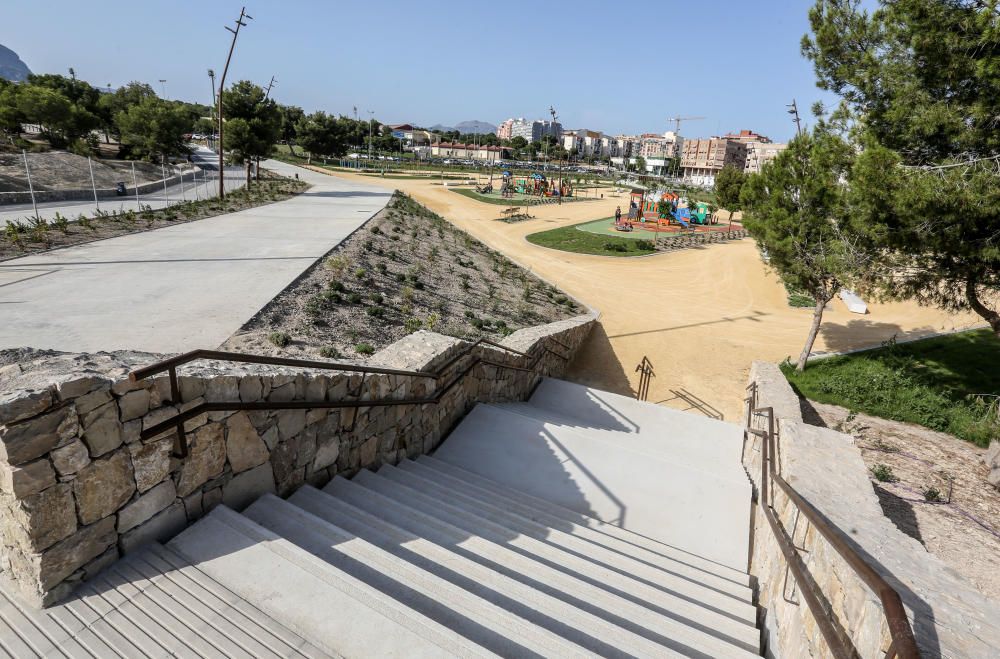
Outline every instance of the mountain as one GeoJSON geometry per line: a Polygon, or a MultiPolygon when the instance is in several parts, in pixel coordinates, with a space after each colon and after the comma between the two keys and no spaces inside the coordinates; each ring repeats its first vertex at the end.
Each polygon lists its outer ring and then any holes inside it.
{"type": "Polygon", "coordinates": [[[439,130],[443,132],[457,131],[463,134],[481,134],[494,133],[498,128],[494,125],[489,123],[476,120],[464,121],[457,124],[453,127],[436,124],[430,127],[429,130],[439,130]]]}
{"type": "Polygon", "coordinates": [[[464,121],[456,125],[454,129],[464,134],[480,134],[495,133],[498,127],[490,123],[476,120],[471,121],[464,121]]]}
{"type": "Polygon", "coordinates": [[[0,44],[0,77],[12,81],[23,81],[31,74],[30,70],[14,51],[0,44]]]}

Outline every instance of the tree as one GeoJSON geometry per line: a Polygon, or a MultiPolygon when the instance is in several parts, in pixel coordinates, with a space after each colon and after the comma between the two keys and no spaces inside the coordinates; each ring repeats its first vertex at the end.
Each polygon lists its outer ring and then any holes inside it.
{"type": "Polygon", "coordinates": [[[809,13],[812,35],[803,38],[803,53],[812,60],[821,86],[842,96],[841,114],[855,120],[858,142],[865,148],[851,177],[854,214],[869,241],[868,249],[887,266],[869,272],[865,283],[870,291],[888,298],[908,298],[932,303],[950,310],[972,310],[987,321],[1000,338],[1000,314],[997,309],[997,292],[1000,288],[1000,203],[997,161],[1000,156],[1000,45],[1000,16],[996,0],[882,0],[875,12],[862,11],[855,0],[822,0],[809,13]]]}
{"type": "Polygon", "coordinates": [[[295,106],[280,105],[278,106],[281,117],[281,123],[280,138],[286,142],[292,155],[295,155],[294,147],[295,149],[297,135],[296,126],[302,120],[305,115],[301,107],[295,106]]]}
{"type": "Polygon", "coordinates": [[[47,122],[39,118],[34,118],[27,112],[29,121],[45,124],[48,129],[42,132],[54,147],[61,147],[82,139],[91,142],[90,133],[101,125],[99,104],[100,92],[84,81],[55,74],[33,74],[28,77],[27,88],[52,92],[49,94],[31,93],[27,102],[37,110],[47,114],[47,122]],[[61,97],[66,103],[54,101],[55,96],[61,97]],[[62,110],[68,103],[68,113],[62,110]]]}
{"type": "Polygon", "coordinates": [[[110,135],[120,139],[120,131],[116,121],[119,114],[140,103],[147,99],[157,97],[153,89],[149,84],[133,81],[108,94],[102,95],[98,101],[99,115],[107,142],[110,135]]]}
{"type": "Polygon", "coordinates": [[[54,146],[64,146],[75,138],[74,106],[65,96],[52,89],[33,85],[24,85],[17,93],[17,109],[26,121],[39,124],[43,135],[54,146]]]}
{"type": "Polygon", "coordinates": [[[12,145],[20,132],[24,117],[18,105],[18,94],[19,86],[0,78],[0,131],[12,145]]]}
{"type": "Polygon", "coordinates": [[[224,137],[225,146],[234,162],[246,165],[247,184],[250,184],[252,161],[270,155],[279,136],[281,128],[281,115],[275,101],[265,96],[264,90],[259,86],[245,80],[236,83],[228,90],[222,93],[222,104],[226,121],[224,137]]]}
{"type": "Polygon", "coordinates": [[[729,212],[729,221],[731,222],[734,212],[740,210],[740,195],[747,178],[743,170],[739,169],[732,165],[727,165],[716,175],[714,187],[715,196],[718,204],[729,212]]]}
{"type": "Polygon", "coordinates": [[[635,160],[635,166],[637,171],[641,174],[645,174],[647,170],[646,169],[646,159],[642,156],[638,156],[635,160]]]}
{"type": "Polygon", "coordinates": [[[318,111],[302,118],[296,125],[297,143],[307,151],[310,164],[313,156],[324,157],[338,157],[345,154],[350,143],[349,136],[357,131],[348,130],[356,127],[354,121],[343,117],[339,119],[322,111],[318,111]]]}
{"type": "Polygon", "coordinates": [[[188,118],[183,108],[154,96],[146,97],[116,115],[115,124],[122,143],[133,155],[145,158],[174,156],[188,153],[184,138],[188,126],[188,118]]]}
{"type": "Polygon", "coordinates": [[[790,291],[804,291],[815,299],[813,318],[804,347],[797,362],[797,369],[803,371],[821,325],[825,306],[853,275],[857,267],[848,222],[846,187],[841,180],[849,170],[853,152],[847,142],[821,124],[813,134],[805,133],[795,138],[775,160],[765,165],[760,173],[751,175],[743,188],[741,202],[744,209],[744,225],[769,259],[769,264],[790,291]]]}

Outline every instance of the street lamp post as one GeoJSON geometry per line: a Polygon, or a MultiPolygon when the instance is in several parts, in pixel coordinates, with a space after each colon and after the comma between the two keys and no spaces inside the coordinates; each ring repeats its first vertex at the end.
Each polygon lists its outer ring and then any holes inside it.
{"type": "Polygon", "coordinates": [[[224,148],[223,144],[224,130],[224,124],[222,100],[222,95],[224,88],[226,78],[238,35],[241,27],[246,26],[244,19],[254,19],[246,13],[243,6],[240,16],[236,21],[236,26],[235,30],[227,26],[224,27],[233,34],[231,44],[220,82],[217,104],[218,130],[219,136],[218,145],[219,167],[219,199],[225,198],[224,175],[224,148]]]}
{"type": "Polygon", "coordinates": [[[372,155],[373,128],[373,116],[374,112],[371,110],[367,110],[370,116],[369,125],[369,136],[368,153],[369,165],[371,165],[372,155]]]}

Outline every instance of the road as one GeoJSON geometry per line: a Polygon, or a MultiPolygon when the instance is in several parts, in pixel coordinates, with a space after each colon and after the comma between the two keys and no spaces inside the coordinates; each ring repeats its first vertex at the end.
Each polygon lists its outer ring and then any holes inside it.
{"type": "MultiPolygon", "coordinates": [[[[157,209],[172,205],[186,200],[201,199],[218,196],[217,153],[198,145],[192,153],[192,162],[203,170],[195,174],[189,173],[185,175],[185,181],[139,196],[139,204],[157,209]]],[[[50,220],[58,213],[70,219],[83,215],[92,216],[98,208],[105,211],[137,210],[135,195],[102,199],[96,205],[92,200],[47,202],[38,204],[38,215],[50,220]]],[[[8,221],[24,220],[34,215],[34,208],[29,204],[0,204],[0,227],[8,221]]],[[[227,192],[245,185],[245,170],[239,166],[227,166],[224,179],[227,192]]]]}
{"type": "Polygon", "coordinates": [[[314,186],[289,200],[171,227],[94,242],[0,263],[0,349],[27,346],[68,351],[90,351],[128,349],[167,353],[218,346],[286,286],[388,202],[392,190],[356,181],[345,181],[275,161],[266,161],[265,167],[290,176],[295,173],[314,186]]]}

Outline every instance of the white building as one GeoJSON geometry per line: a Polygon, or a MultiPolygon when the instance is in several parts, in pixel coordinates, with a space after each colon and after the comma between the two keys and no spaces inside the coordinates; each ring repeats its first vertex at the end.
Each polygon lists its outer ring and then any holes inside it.
{"type": "Polygon", "coordinates": [[[744,168],[745,173],[749,174],[760,172],[763,165],[775,159],[789,145],[781,143],[761,142],[753,141],[747,143],[747,147],[746,162],[744,168]]]}

